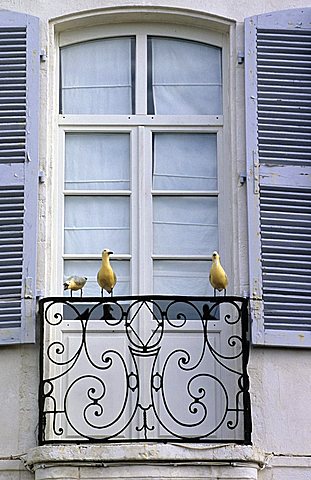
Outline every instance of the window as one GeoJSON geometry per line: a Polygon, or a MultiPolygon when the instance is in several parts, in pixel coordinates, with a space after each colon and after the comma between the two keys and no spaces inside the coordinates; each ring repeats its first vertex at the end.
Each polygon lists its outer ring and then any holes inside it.
{"type": "Polygon", "coordinates": [[[60,35],[60,112],[59,118],[60,156],[64,166],[56,182],[58,186],[58,206],[63,218],[63,227],[56,226],[58,234],[57,257],[64,259],[55,277],[59,286],[62,278],[76,273],[86,276],[88,281],[84,290],[85,295],[100,295],[96,275],[100,265],[101,251],[107,247],[113,250],[112,264],[119,278],[113,294],[212,294],[208,279],[212,251],[216,249],[225,250],[224,242],[219,232],[225,222],[230,229],[230,211],[225,219],[219,212],[224,212],[224,187],[223,140],[225,132],[225,112],[224,93],[228,80],[224,78],[228,57],[225,37],[219,33],[205,34],[175,26],[173,36],[167,28],[154,24],[143,26],[106,27],[82,30],[76,35],[67,32],[60,35]]]}
{"type": "Polygon", "coordinates": [[[147,41],[148,55],[148,114],[179,115],[218,115],[222,113],[222,80],[221,57],[221,48],[195,42],[171,38],[149,37],[147,41]]]}
{"type": "MultiPolygon", "coordinates": [[[[183,363],[196,357],[200,343],[206,351],[206,322],[210,308],[196,300],[197,310],[174,306],[170,314],[177,319],[177,331],[165,321],[165,347],[160,349],[152,340],[159,337],[154,313],[159,309],[151,302],[128,312],[135,329],[126,324],[126,331],[108,324],[106,314],[116,317],[116,310],[102,307],[88,323],[89,306],[87,297],[101,294],[96,279],[103,248],[108,247],[114,251],[112,262],[118,278],[114,296],[165,294],[173,297],[180,294],[197,296],[213,294],[208,280],[212,251],[221,250],[222,260],[231,279],[229,294],[235,290],[228,245],[232,245],[232,207],[232,169],[229,121],[229,52],[227,35],[203,29],[160,25],[153,23],[95,27],[59,33],[59,80],[58,153],[54,168],[57,175],[54,182],[55,208],[53,236],[57,271],[51,275],[60,294],[63,278],[74,273],[88,277],[81,306],[75,299],[60,306],[53,304],[50,311],[61,322],[48,326],[45,347],[49,357],[49,339],[53,339],[57,361],[47,367],[47,377],[57,379],[61,406],[56,409],[69,413],[69,404],[76,418],[81,412],[80,399],[85,399],[85,386],[96,370],[100,378],[117,376],[121,382],[113,382],[112,396],[108,401],[118,413],[125,389],[133,390],[122,378],[120,371],[100,366],[91,360],[91,369],[83,353],[78,363],[76,353],[82,333],[88,331],[87,350],[106,363],[104,351],[121,360],[120,366],[131,380],[136,370],[142,370],[141,398],[148,398],[169,363],[170,383],[178,377],[183,363]],[[73,360],[74,365],[68,369],[70,380],[60,374],[73,360]],[[73,401],[68,400],[72,385],[78,385],[73,401]],[[132,347],[126,339],[139,337],[142,341],[132,347]],[[181,313],[190,320],[187,325],[180,322],[181,313]],[[154,350],[150,355],[143,342],[154,350]]],[[[223,406],[240,406],[240,397],[228,376],[228,370],[238,376],[237,361],[242,359],[241,344],[236,341],[236,321],[229,323],[234,311],[218,305],[209,319],[208,337],[213,355],[216,351],[230,363],[229,370],[221,363],[202,366],[203,390],[211,397],[207,410],[212,420],[223,417],[223,406]],[[232,393],[230,401],[223,388],[226,382],[232,393]]],[[[189,397],[189,387],[179,378],[174,391],[186,393],[186,410],[178,403],[178,419],[185,419],[195,410],[189,397]]],[[[66,440],[78,440],[77,430],[65,428],[59,416],[59,426],[66,440]]],[[[243,424],[237,437],[229,420],[226,438],[243,438],[243,424]]],[[[135,406],[131,399],[129,409],[147,412],[149,399],[135,406]]],[[[94,439],[102,435],[88,425],[87,432],[94,439]]],[[[156,421],[158,438],[166,436],[160,424],[156,421]]],[[[126,438],[141,439],[137,428],[126,438]]],[[[132,415],[128,409],[122,416],[123,420],[132,415]]],[[[46,427],[53,429],[51,416],[46,427]]],[[[211,427],[213,439],[220,438],[211,427]]],[[[132,301],[123,297],[120,304],[132,301]]],[[[157,397],[154,409],[162,402],[157,397]]],[[[58,436],[54,428],[50,438],[58,436]]],[[[191,360],[191,370],[198,371],[191,360]]],[[[124,431],[116,434],[122,439],[124,431]]]]}
{"type": "Polygon", "coordinates": [[[135,50],[134,39],[130,37],[112,38],[86,42],[62,48],[61,53],[61,112],[68,114],[128,114],[133,112],[134,91],[132,65],[134,61],[133,57],[135,50]]]}

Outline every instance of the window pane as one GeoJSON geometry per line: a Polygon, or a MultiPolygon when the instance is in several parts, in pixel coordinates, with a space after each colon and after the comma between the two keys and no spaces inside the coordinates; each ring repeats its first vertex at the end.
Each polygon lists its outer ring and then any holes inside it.
{"type": "Polygon", "coordinates": [[[160,196],[153,198],[153,228],[154,254],[173,255],[208,255],[217,248],[218,242],[218,229],[217,198],[211,197],[176,197],[160,196]]]}
{"type": "Polygon", "coordinates": [[[176,39],[151,37],[149,41],[148,76],[149,81],[148,90],[148,114],[156,114],[191,115],[222,114],[222,84],[221,61],[221,48],[195,42],[176,39]]]}
{"type": "Polygon", "coordinates": [[[175,261],[158,260],[154,262],[154,293],[157,294],[180,295],[212,295],[213,292],[208,279],[211,262],[207,261],[175,261]]]}
{"type": "Polygon", "coordinates": [[[61,48],[61,67],[62,113],[71,114],[128,114],[133,113],[132,105],[133,101],[132,46],[133,38],[119,38],[107,39],[85,42],[61,48]]]}
{"type": "Polygon", "coordinates": [[[113,190],[130,189],[130,175],[129,171],[130,165],[130,138],[128,134],[78,133],[67,133],[66,138],[65,161],[65,189],[113,190]]]}
{"type": "Polygon", "coordinates": [[[67,196],[65,199],[65,226],[64,253],[85,254],[101,253],[104,248],[112,248],[115,252],[122,253],[129,253],[129,213],[130,199],[127,197],[110,196],[112,197],[98,196],[67,196]]]}
{"type": "Polygon", "coordinates": [[[161,133],[154,136],[154,159],[153,188],[161,190],[165,189],[174,190],[217,190],[217,168],[216,164],[217,160],[216,151],[216,134],[161,133]]]}
{"type": "MultiPolygon", "coordinates": [[[[65,260],[64,265],[64,280],[72,275],[87,276],[87,282],[83,290],[83,296],[100,296],[100,288],[97,283],[97,273],[101,266],[101,260],[65,260]]],[[[119,295],[130,295],[130,262],[126,261],[114,260],[110,258],[111,265],[117,276],[117,282],[113,292],[114,296],[119,295]]],[[[73,293],[73,295],[79,295],[79,293],[73,293]]]]}

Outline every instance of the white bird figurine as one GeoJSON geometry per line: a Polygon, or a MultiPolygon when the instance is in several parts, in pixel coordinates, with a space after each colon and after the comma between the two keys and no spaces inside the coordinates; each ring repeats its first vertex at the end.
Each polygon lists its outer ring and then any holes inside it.
{"type": "Polygon", "coordinates": [[[117,281],[116,275],[112,268],[110,264],[109,255],[114,253],[108,249],[104,249],[102,253],[102,264],[100,269],[97,275],[97,281],[101,289],[101,295],[102,297],[104,288],[109,294],[113,295],[113,289],[117,281]]]}
{"type": "Polygon", "coordinates": [[[81,290],[81,298],[82,296],[82,290],[85,284],[86,284],[87,278],[85,277],[79,276],[73,275],[75,276],[70,276],[64,283],[63,285],[65,290],[69,289],[71,293],[71,297],[72,296],[72,292],[75,291],[81,290]]]}
{"type": "Polygon", "coordinates": [[[210,270],[209,279],[210,282],[214,290],[214,297],[216,294],[216,290],[220,291],[224,290],[224,294],[226,295],[226,290],[228,283],[228,278],[222,266],[221,267],[220,259],[219,255],[217,251],[214,251],[212,255],[212,265],[210,270]]]}

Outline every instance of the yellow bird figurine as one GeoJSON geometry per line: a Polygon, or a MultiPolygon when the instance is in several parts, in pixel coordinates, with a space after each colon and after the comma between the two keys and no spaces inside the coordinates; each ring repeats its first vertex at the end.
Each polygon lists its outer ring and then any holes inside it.
{"type": "Polygon", "coordinates": [[[116,275],[112,268],[110,264],[109,257],[110,254],[114,253],[108,249],[104,249],[102,253],[102,265],[97,275],[97,281],[101,289],[101,295],[102,297],[104,288],[109,294],[113,295],[113,289],[117,281],[116,275]]]}
{"type": "Polygon", "coordinates": [[[216,294],[216,290],[220,291],[224,290],[224,294],[226,295],[226,290],[228,283],[228,279],[226,274],[222,266],[221,267],[220,259],[219,255],[217,251],[214,251],[212,255],[212,265],[210,270],[209,279],[210,282],[214,290],[214,297],[216,294]]]}
{"type": "Polygon", "coordinates": [[[81,298],[82,296],[82,290],[88,278],[75,275],[74,276],[70,276],[64,283],[63,285],[65,290],[69,289],[71,293],[71,297],[72,296],[72,292],[75,291],[81,290],[81,298]]]}

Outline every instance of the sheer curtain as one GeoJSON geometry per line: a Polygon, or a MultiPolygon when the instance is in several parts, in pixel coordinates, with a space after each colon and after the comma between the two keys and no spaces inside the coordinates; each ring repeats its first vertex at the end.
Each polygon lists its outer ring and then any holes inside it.
{"type": "Polygon", "coordinates": [[[154,259],[154,292],[161,294],[189,294],[198,295],[212,293],[208,280],[210,261],[203,259],[187,260],[192,256],[208,257],[218,246],[218,209],[217,186],[217,155],[216,134],[210,133],[158,133],[154,135],[153,166],[153,254],[167,259],[154,259]],[[175,260],[169,257],[180,256],[175,260]]]}
{"type": "MultiPolygon", "coordinates": [[[[130,254],[130,248],[130,181],[130,135],[121,133],[84,133],[67,133],[65,137],[65,189],[64,212],[64,254],[77,256],[82,255],[100,255],[104,248],[109,248],[119,254],[130,254]],[[124,195],[119,194],[123,189],[124,195]]],[[[96,276],[102,261],[78,259],[65,259],[64,270],[65,277],[75,274],[86,276],[88,280],[85,290],[86,295],[99,295],[96,276]]],[[[130,270],[129,261],[115,261],[114,266],[118,279],[115,294],[129,294],[129,284],[130,270]]]]}
{"type": "Polygon", "coordinates": [[[129,253],[129,197],[107,196],[67,196],[65,199],[65,226],[64,253],[75,254],[100,254],[105,247],[114,248],[120,253],[129,253]]]}
{"type": "Polygon", "coordinates": [[[154,136],[154,147],[153,188],[157,190],[167,189],[168,190],[197,190],[202,191],[217,190],[217,173],[216,152],[217,146],[216,134],[189,133],[185,134],[159,133],[154,136]]]}
{"type": "Polygon", "coordinates": [[[210,266],[210,262],[205,261],[185,261],[181,260],[177,261],[163,260],[158,260],[154,262],[154,291],[156,294],[171,295],[211,295],[212,291],[208,281],[210,266]]]}
{"type": "Polygon", "coordinates": [[[178,197],[160,196],[154,198],[154,253],[162,255],[210,255],[218,242],[217,200],[217,198],[211,197],[196,197],[184,196],[178,197]]]}
{"type": "Polygon", "coordinates": [[[128,134],[104,133],[67,133],[65,145],[65,190],[85,189],[92,190],[128,190],[130,187],[129,177],[130,179],[129,163],[130,139],[128,134]]]}
{"type": "Polygon", "coordinates": [[[156,37],[149,37],[149,110],[154,110],[147,112],[164,115],[216,115],[222,113],[222,82],[221,59],[221,48],[207,45],[197,42],[175,39],[156,37]]]}
{"type": "Polygon", "coordinates": [[[64,47],[61,50],[61,93],[62,113],[69,114],[130,114],[133,110],[132,106],[133,98],[132,52],[134,40],[129,37],[123,37],[90,41],[64,47]]]}

